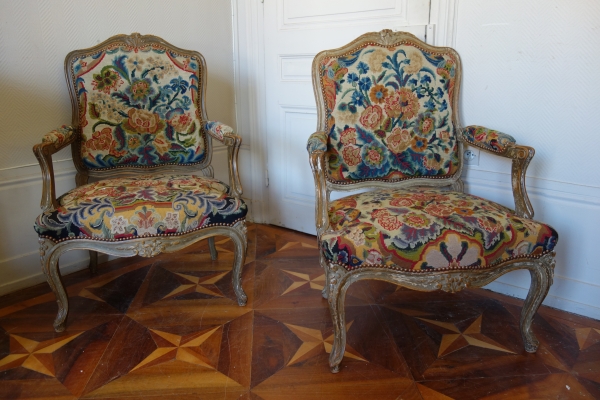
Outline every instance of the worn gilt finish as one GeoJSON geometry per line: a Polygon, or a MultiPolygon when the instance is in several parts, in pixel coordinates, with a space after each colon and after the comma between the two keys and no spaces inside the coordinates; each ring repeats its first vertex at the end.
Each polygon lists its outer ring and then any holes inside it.
{"type": "MultiPolygon", "coordinates": [[[[238,155],[242,140],[240,136],[226,132],[222,137],[218,137],[205,130],[203,123],[208,120],[205,103],[206,85],[206,64],[203,56],[199,52],[186,50],[176,47],[156,36],[134,33],[130,35],[117,35],[91,48],[72,51],[66,57],[64,66],[72,107],[72,125],[66,128],[71,129],[74,133],[61,143],[47,141],[34,145],[33,150],[41,168],[43,183],[41,207],[44,212],[58,209],[60,205],[57,199],[52,160],[52,155],[70,144],[76,170],[76,186],[87,184],[90,178],[101,179],[128,177],[151,173],[200,174],[210,178],[214,177],[214,170],[211,164],[212,152],[212,138],[218,140],[228,147],[229,184],[231,196],[241,199],[243,192],[238,169],[238,155]],[[185,165],[179,164],[166,164],[151,166],[121,166],[105,169],[90,169],[83,163],[81,154],[82,136],[79,123],[81,115],[76,90],[76,80],[73,69],[73,63],[81,57],[97,53],[101,50],[118,46],[125,46],[134,50],[148,46],[155,48],[168,49],[171,53],[195,58],[200,64],[200,74],[198,84],[199,122],[204,132],[205,156],[201,162],[185,165]]],[[[242,306],[246,304],[247,297],[241,286],[241,270],[246,255],[247,239],[245,221],[241,220],[233,226],[211,226],[182,234],[139,237],[127,240],[116,241],[85,239],[75,239],[56,242],[40,236],[40,253],[42,268],[49,284],[56,296],[59,310],[54,325],[56,332],[64,331],[68,309],[68,298],[61,281],[58,263],[60,256],[65,252],[77,249],[87,249],[90,253],[90,262],[89,267],[92,273],[96,270],[98,259],[98,252],[123,257],[135,256],[152,257],[164,252],[174,252],[204,239],[208,239],[210,254],[213,260],[217,258],[214,236],[221,235],[231,238],[235,246],[235,253],[233,269],[233,287],[237,297],[238,304],[242,306]]]]}
{"type": "MultiPolygon", "coordinates": [[[[463,135],[458,113],[458,102],[461,78],[460,59],[457,53],[451,48],[429,46],[408,33],[385,30],[365,34],[347,45],[337,49],[323,51],[316,56],[313,62],[313,85],[318,112],[317,135],[327,136],[327,111],[322,83],[319,74],[319,67],[324,59],[346,55],[369,44],[379,44],[392,47],[406,40],[416,41],[421,48],[430,52],[451,53],[457,59],[456,85],[452,99],[452,118],[457,131],[459,167],[455,174],[449,177],[419,177],[393,181],[362,180],[357,183],[336,183],[328,178],[327,153],[322,149],[312,149],[309,156],[315,184],[316,203],[315,207],[316,225],[319,243],[323,234],[331,231],[328,213],[330,194],[333,190],[346,191],[385,188],[405,188],[417,186],[446,187],[453,191],[464,192],[464,186],[461,179],[464,144],[471,145],[512,160],[512,183],[515,205],[515,215],[532,219],[534,211],[527,195],[525,184],[526,169],[534,155],[534,148],[510,143],[501,152],[495,152],[467,140],[463,135]]],[[[334,342],[329,361],[331,371],[337,373],[342,360],[346,345],[345,297],[348,287],[355,282],[366,279],[382,280],[419,291],[431,291],[440,290],[453,293],[464,289],[485,286],[507,272],[519,269],[529,269],[532,279],[530,289],[521,313],[520,328],[526,352],[535,352],[540,344],[531,330],[532,319],[547,294],[552,283],[555,263],[553,252],[538,256],[521,256],[487,268],[431,271],[403,271],[391,269],[362,267],[349,270],[340,265],[327,261],[321,251],[320,262],[325,271],[326,285],[322,292],[324,298],[328,299],[334,330],[334,342]]]]}

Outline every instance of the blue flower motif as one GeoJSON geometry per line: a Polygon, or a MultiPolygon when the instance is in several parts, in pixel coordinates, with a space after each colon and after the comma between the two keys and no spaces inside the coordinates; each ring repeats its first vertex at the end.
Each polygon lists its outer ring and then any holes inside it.
{"type": "Polygon", "coordinates": [[[426,108],[430,111],[435,109],[436,105],[431,98],[426,102],[424,104],[425,108],[426,108]]]}
{"type": "Polygon", "coordinates": [[[425,76],[421,77],[420,82],[422,84],[431,83],[431,79],[429,75],[423,75],[425,76]]]}
{"type": "Polygon", "coordinates": [[[352,104],[356,105],[357,106],[363,106],[363,108],[366,104],[365,98],[363,94],[362,93],[358,91],[354,91],[353,95],[352,96],[352,104]]]}
{"type": "Polygon", "coordinates": [[[176,92],[180,90],[181,94],[185,93],[188,87],[189,87],[189,83],[185,80],[180,77],[179,77],[172,79],[170,82],[172,90],[176,92]]]}
{"type": "Polygon", "coordinates": [[[372,84],[371,79],[368,77],[363,77],[359,82],[359,88],[362,90],[366,91],[370,89],[372,84]]]}
{"type": "Polygon", "coordinates": [[[368,65],[365,63],[361,61],[357,66],[357,68],[360,74],[366,74],[369,69],[368,65]]]}
{"type": "Polygon", "coordinates": [[[444,95],[444,91],[439,87],[438,86],[436,94],[438,98],[442,98],[444,95]]]}
{"type": "Polygon", "coordinates": [[[443,100],[440,106],[439,107],[439,111],[445,111],[447,109],[448,105],[446,100],[443,100]]]}
{"type": "Polygon", "coordinates": [[[349,263],[348,262],[348,254],[346,251],[342,250],[336,255],[338,256],[338,260],[337,261],[343,264],[349,263]]]}
{"type": "Polygon", "coordinates": [[[417,79],[413,78],[409,80],[408,83],[413,86],[416,86],[418,83],[417,79]]]}
{"type": "Polygon", "coordinates": [[[359,79],[357,75],[354,73],[349,73],[347,77],[348,83],[353,84],[351,85],[355,86],[359,79]]]}

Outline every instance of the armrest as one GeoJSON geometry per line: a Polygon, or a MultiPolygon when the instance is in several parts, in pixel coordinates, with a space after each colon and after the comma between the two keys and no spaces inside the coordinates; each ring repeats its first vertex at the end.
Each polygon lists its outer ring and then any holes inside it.
{"type": "Polygon", "coordinates": [[[204,125],[205,131],[209,134],[215,139],[219,141],[224,143],[224,138],[225,136],[234,134],[234,129],[220,122],[216,121],[206,121],[204,125]]]}
{"type": "Polygon", "coordinates": [[[318,237],[329,227],[328,204],[328,196],[326,182],[325,166],[326,160],[327,141],[328,137],[325,132],[314,132],[309,138],[307,142],[307,149],[309,153],[311,169],[312,169],[315,185],[315,193],[316,197],[315,208],[316,226],[318,237]]]}
{"type": "Polygon", "coordinates": [[[324,132],[320,131],[312,134],[309,138],[307,142],[307,151],[311,154],[317,151],[327,152],[327,147],[328,135],[324,132]]]}
{"type": "Polygon", "coordinates": [[[526,170],[536,151],[531,147],[516,144],[516,140],[510,135],[480,126],[466,126],[462,132],[462,136],[465,142],[471,145],[492,153],[512,160],[512,171],[511,176],[516,215],[523,217],[533,218],[534,214],[534,210],[527,193],[526,188],[526,170]]]}
{"type": "Polygon", "coordinates": [[[33,151],[40,165],[42,172],[43,180],[42,197],[40,207],[45,211],[58,208],[59,205],[56,199],[55,184],[52,160],[52,155],[75,141],[77,137],[73,127],[64,125],[63,126],[46,134],[42,139],[42,143],[37,144],[33,147],[33,151]]]}
{"type": "Polygon", "coordinates": [[[219,141],[228,146],[229,181],[232,195],[237,198],[241,198],[243,191],[239,175],[238,166],[238,155],[242,140],[241,136],[235,135],[231,127],[217,121],[206,121],[204,127],[206,132],[219,141]]]}

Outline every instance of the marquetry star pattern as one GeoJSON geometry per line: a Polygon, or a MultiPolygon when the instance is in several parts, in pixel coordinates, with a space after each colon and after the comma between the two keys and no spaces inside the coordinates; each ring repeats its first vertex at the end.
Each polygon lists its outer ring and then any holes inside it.
{"type": "Polygon", "coordinates": [[[21,367],[49,376],[55,377],[55,373],[53,353],[78,337],[82,332],[78,333],[59,337],[43,341],[38,341],[30,339],[14,334],[10,334],[10,353],[0,360],[0,371],[21,367]]]}
{"type": "Polygon", "coordinates": [[[202,345],[222,326],[218,326],[210,329],[182,336],[154,329],[150,329],[151,334],[158,347],[142,361],[131,370],[133,371],[142,368],[163,363],[174,359],[213,369],[215,368],[203,350],[202,345]]]}
{"type": "MultiPolygon", "coordinates": [[[[289,366],[312,357],[320,353],[324,349],[326,353],[330,354],[332,350],[334,335],[332,334],[324,339],[321,331],[319,330],[290,324],[283,324],[290,329],[302,342],[302,344],[291,358],[287,365],[289,366]]],[[[361,361],[367,361],[347,343],[344,356],[361,361]]],[[[350,330],[353,320],[346,325],[346,331],[350,330]]]]}
{"type": "Polygon", "coordinates": [[[287,270],[282,270],[295,281],[281,294],[284,295],[292,291],[308,285],[311,289],[320,290],[324,289],[325,279],[325,275],[323,274],[315,278],[311,279],[309,275],[305,273],[301,273],[287,270]]]}
{"type": "Polygon", "coordinates": [[[584,328],[579,328],[575,329],[575,333],[579,346],[580,350],[584,350],[600,342],[600,329],[590,328],[589,326],[584,328]]]}
{"type": "Polygon", "coordinates": [[[442,338],[438,353],[438,358],[442,357],[468,346],[474,346],[514,354],[514,352],[507,349],[497,342],[481,333],[482,314],[477,319],[462,332],[455,324],[447,322],[443,322],[422,318],[418,319],[432,325],[442,334],[442,338]]]}

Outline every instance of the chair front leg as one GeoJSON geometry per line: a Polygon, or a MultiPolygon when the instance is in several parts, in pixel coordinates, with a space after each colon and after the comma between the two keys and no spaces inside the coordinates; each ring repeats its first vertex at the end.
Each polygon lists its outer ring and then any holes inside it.
{"type": "Polygon", "coordinates": [[[520,323],[520,327],[524,344],[525,350],[530,353],[535,353],[539,347],[539,342],[532,331],[531,326],[533,318],[538,309],[545,298],[553,281],[554,269],[555,265],[554,252],[541,257],[533,268],[529,269],[531,277],[531,284],[530,289],[522,309],[520,323]]]}
{"type": "Polygon", "coordinates": [[[333,326],[334,340],[329,359],[330,368],[332,373],[339,373],[339,365],[342,361],[345,350],[346,342],[345,311],[345,301],[346,293],[349,283],[345,276],[345,271],[342,271],[343,268],[333,264],[329,264],[330,270],[328,274],[329,286],[328,300],[333,326]]]}
{"type": "Polygon", "coordinates": [[[55,243],[47,239],[41,238],[39,239],[40,247],[40,257],[42,269],[49,285],[54,293],[58,304],[58,312],[53,325],[56,332],[61,332],[65,330],[65,324],[68,313],[69,306],[68,303],[68,297],[61,280],[58,263],[60,255],[60,253],[55,251],[56,247],[55,243]]]}
{"type": "Polygon", "coordinates": [[[234,244],[234,261],[232,273],[232,283],[234,291],[236,295],[239,306],[245,306],[247,302],[247,296],[242,287],[242,269],[245,260],[247,249],[247,229],[245,221],[240,221],[234,225],[232,230],[228,231],[232,234],[229,235],[234,244]]]}

